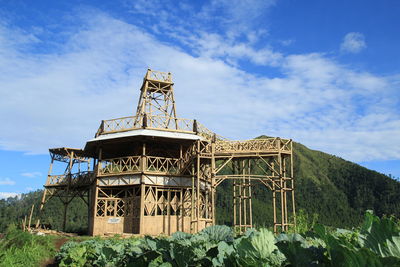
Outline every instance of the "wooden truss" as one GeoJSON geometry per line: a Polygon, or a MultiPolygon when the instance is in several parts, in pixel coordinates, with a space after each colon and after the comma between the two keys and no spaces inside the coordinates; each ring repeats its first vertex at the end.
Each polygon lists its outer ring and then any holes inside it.
{"type": "MultiPolygon", "coordinates": [[[[91,185],[95,179],[93,171],[90,171],[90,158],[85,156],[84,151],[80,149],[64,148],[49,149],[51,161],[43,194],[40,207],[40,212],[41,212],[46,202],[54,197],[58,197],[64,205],[63,222],[63,230],[65,230],[66,224],[67,208],[68,206],[74,198],[79,197],[89,206],[90,197],[89,194],[91,185]],[[58,161],[64,164],[65,170],[63,174],[59,175],[53,175],[52,172],[54,163],[58,161]],[[86,167],[83,170],[82,167],[86,167]]],[[[40,221],[37,221],[37,226],[39,225],[40,221]]]]}
{"type": "Polygon", "coordinates": [[[107,233],[170,234],[176,231],[195,232],[216,223],[216,194],[218,186],[226,180],[233,180],[233,225],[239,233],[253,226],[252,211],[252,189],[256,186],[263,186],[272,192],[274,232],[286,231],[296,224],[293,169],[293,150],[292,139],[268,138],[239,141],[231,141],[217,135],[196,121],[177,118],[171,74],[148,70],[144,79],[135,116],[102,121],[95,138],[84,150],[68,149],[64,148],[50,150],[51,160],[50,169],[42,201],[42,206],[52,197],[56,196],[62,198],[66,210],[68,204],[75,197],[82,197],[89,205],[89,232],[94,235],[107,233]],[[123,132],[133,132],[144,129],[185,134],[192,138],[168,138],[140,135],[128,138],[101,139],[110,135],[123,132]],[[60,175],[51,175],[53,161],[60,161],[67,164],[65,172],[60,175]],[[88,169],[83,171],[79,167],[81,163],[87,163],[88,169]],[[93,159],[92,170],[89,163],[93,159]]]}

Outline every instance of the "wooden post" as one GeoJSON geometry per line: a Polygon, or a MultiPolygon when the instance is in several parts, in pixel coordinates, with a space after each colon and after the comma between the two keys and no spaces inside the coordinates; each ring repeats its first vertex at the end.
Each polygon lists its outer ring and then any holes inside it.
{"type": "Polygon", "coordinates": [[[140,199],[140,203],[139,232],[140,234],[144,234],[144,229],[145,229],[144,225],[145,207],[145,190],[146,190],[144,177],[144,171],[145,173],[147,167],[146,164],[146,159],[147,161],[146,154],[146,144],[144,141],[142,144],[142,148],[141,167],[141,177],[140,192],[141,194],[140,199]]]}
{"type": "Polygon", "coordinates": [[[280,139],[278,139],[279,143],[278,161],[279,163],[279,174],[280,188],[281,212],[281,230],[284,231],[285,231],[284,224],[285,217],[284,210],[284,187],[282,173],[282,160],[281,147],[281,143],[280,139]]]}
{"type": "Polygon", "coordinates": [[[67,210],[69,202],[73,199],[69,199],[69,197],[68,195],[72,180],[72,171],[74,156],[74,151],[71,151],[68,168],[67,174],[68,176],[68,183],[66,191],[67,191],[67,199],[65,203],[64,204],[63,223],[63,224],[62,228],[65,233],[66,230],[67,210]]]}
{"type": "Polygon", "coordinates": [[[251,167],[250,158],[248,161],[248,173],[249,177],[248,181],[249,185],[249,217],[250,215],[249,219],[250,227],[253,227],[252,218],[252,196],[251,181],[250,177],[251,171],[251,167]]]}
{"type": "Polygon", "coordinates": [[[70,155],[70,159],[68,169],[68,184],[67,191],[69,191],[69,188],[71,184],[72,174],[72,170],[74,159],[74,151],[72,151],[70,155]]]}
{"type": "Polygon", "coordinates": [[[171,190],[168,190],[167,193],[167,212],[168,228],[168,235],[171,235],[171,209],[170,211],[171,207],[171,190]]]}
{"type": "Polygon", "coordinates": [[[190,229],[191,233],[194,233],[194,227],[195,209],[195,200],[196,196],[195,185],[195,167],[193,163],[192,165],[192,178],[191,195],[191,212],[190,229]]]}
{"type": "Polygon", "coordinates": [[[284,156],[282,161],[283,165],[283,181],[284,199],[284,209],[285,217],[284,215],[285,221],[285,225],[286,223],[285,230],[286,231],[288,231],[288,217],[287,200],[287,183],[286,178],[287,174],[286,169],[286,159],[284,156]]]}
{"type": "Polygon", "coordinates": [[[235,227],[236,229],[237,223],[237,212],[236,207],[237,205],[236,200],[237,202],[236,193],[237,188],[236,185],[236,179],[234,179],[233,182],[233,226],[236,231],[235,227]]]}
{"type": "Polygon", "coordinates": [[[91,221],[91,211],[93,206],[92,195],[92,187],[89,187],[88,191],[87,192],[87,201],[88,205],[87,216],[88,227],[87,231],[88,235],[91,227],[92,226],[90,226],[92,222],[91,221]]]}
{"type": "Polygon", "coordinates": [[[180,190],[180,208],[176,210],[180,211],[179,212],[179,214],[181,218],[181,229],[178,229],[178,231],[182,231],[182,232],[186,231],[184,229],[184,216],[185,218],[184,209],[184,190],[182,187],[180,190]]]}
{"type": "Polygon", "coordinates": [[[142,127],[143,129],[147,128],[148,122],[147,118],[147,114],[145,113],[143,117],[142,127]]]}
{"type": "MultiPolygon", "coordinates": [[[[178,130],[179,129],[178,124],[178,122],[176,114],[176,108],[174,96],[172,83],[170,87],[170,91],[172,106],[172,114],[171,114],[175,120],[176,130],[178,130]]],[[[169,81],[171,81],[172,77],[171,73],[168,73],[169,81]]]]}
{"type": "Polygon", "coordinates": [[[293,142],[294,141],[290,140],[290,148],[291,152],[290,157],[290,165],[291,171],[290,169],[291,174],[291,178],[292,200],[292,208],[293,218],[294,228],[297,233],[296,215],[295,202],[295,192],[294,177],[293,158],[293,152],[294,154],[293,147],[293,142]]]}
{"type": "Polygon", "coordinates": [[[99,176],[100,174],[100,172],[102,168],[102,164],[103,156],[102,158],[103,150],[101,146],[99,147],[98,156],[98,162],[97,166],[96,175],[99,176]]]}
{"type": "MultiPolygon", "coordinates": [[[[247,207],[246,203],[247,204],[246,188],[245,173],[245,160],[242,159],[242,188],[243,194],[242,192],[243,210],[243,223],[244,227],[243,227],[245,230],[247,223],[247,218],[248,212],[247,207]]],[[[242,230],[241,228],[241,232],[242,234],[242,230]]]]}
{"type": "Polygon", "coordinates": [[[34,208],[34,204],[33,203],[31,210],[29,218],[28,229],[30,232],[31,228],[31,222],[34,208]]]}
{"type": "Polygon", "coordinates": [[[276,235],[277,231],[277,220],[276,203],[276,190],[275,181],[273,181],[272,186],[272,191],[273,197],[272,195],[273,201],[272,200],[273,204],[273,212],[274,228],[274,232],[276,235]]]}
{"type": "Polygon", "coordinates": [[[196,135],[198,132],[198,127],[197,120],[193,120],[193,131],[196,135]]]}
{"type": "Polygon", "coordinates": [[[216,191],[215,182],[216,171],[215,152],[215,139],[216,141],[215,134],[213,135],[213,139],[211,143],[211,203],[212,215],[211,213],[212,219],[212,225],[216,225],[215,208],[215,195],[216,191]]]}
{"type": "Polygon", "coordinates": [[[197,207],[196,205],[197,213],[197,224],[196,228],[198,233],[200,229],[199,227],[200,221],[200,141],[197,141],[197,165],[196,176],[197,182],[196,180],[197,193],[196,191],[197,199],[197,207]]]}
{"type": "MultiPolygon", "coordinates": [[[[45,188],[42,196],[40,204],[39,211],[38,219],[36,224],[36,228],[38,228],[40,224],[40,218],[42,214],[43,209],[45,202],[46,199],[47,189],[45,188]]],[[[47,177],[46,181],[46,185],[48,185],[50,182],[50,177],[52,173],[52,170],[54,162],[54,156],[55,155],[51,154],[51,162],[49,168],[47,177]]]]}

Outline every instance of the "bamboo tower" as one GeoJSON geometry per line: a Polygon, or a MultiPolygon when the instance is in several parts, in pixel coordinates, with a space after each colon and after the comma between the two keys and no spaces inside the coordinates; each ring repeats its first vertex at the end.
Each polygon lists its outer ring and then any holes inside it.
{"type": "Polygon", "coordinates": [[[40,209],[42,210],[46,202],[53,197],[61,198],[64,208],[64,229],[67,216],[68,204],[76,197],[82,198],[88,205],[89,231],[90,235],[119,234],[123,233],[156,235],[161,234],[169,235],[177,231],[194,233],[210,225],[215,225],[216,211],[215,207],[217,188],[226,180],[233,180],[233,225],[237,231],[242,232],[253,226],[252,213],[252,187],[257,186],[265,187],[272,192],[274,232],[287,231],[291,226],[295,226],[295,213],[292,140],[277,138],[256,139],[241,141],[231,141],[217,135],[195,120],[183,119],[177,117],[171,73],[160,72],[149,69],[144,78],[135,116],[107,120],[103,120],[94,138],[88,141],[83,149],[61,148],[50,149],[51,161],[40,209]],[[55,175],[52,170],[55,162],[66,165],[64,173],[55,175]]]}

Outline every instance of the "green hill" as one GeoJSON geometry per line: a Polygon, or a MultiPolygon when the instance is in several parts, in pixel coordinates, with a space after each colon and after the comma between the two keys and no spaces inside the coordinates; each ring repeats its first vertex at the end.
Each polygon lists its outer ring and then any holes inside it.
{"type": "MultiPolygon", "coordinates": [[[[318,221],[323,224],[338,227],[350,227],[358,225],[361,221],[366,210],[371,209],[378,215],[394,215],[400,218],[400,183],[387,176],[332,155],[310,149],[298,143],[294,143],[294,167],[296,183],[296,202],[297,210],[303,209],[307,214],[318,214],[318,221]]],[[[24,194],[20,199],[12,198],[5,200],[0,200],[0,232],[4,231],[6,225],[12,222],[20,222],[29,211],[32,204],[39,206],[42,190],[24,194]]],[[[260,186],[253,189],[253,222],[259,226],[272,226],[272,194],[264,187],[260,186]]],[[[222,224],[231,224],[232,219],[232,208],[231,185],[229,181],[222,183],[217,192],[217,223],[222,224]]],[[[68,212],[67,231],[83,231],[87,225],[87,213],[85,203],[77,198],[70,206],[68,212]]],[[[44,222],[52,225],[53,228],[61,229],[62,211],[60,203],[55,199],[48,203],[44,217],[44,222]]]]}

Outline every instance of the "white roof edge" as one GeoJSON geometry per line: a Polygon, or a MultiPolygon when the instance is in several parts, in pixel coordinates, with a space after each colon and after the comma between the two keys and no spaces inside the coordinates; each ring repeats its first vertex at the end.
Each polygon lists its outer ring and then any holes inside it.
{"type": "Polygon", "coordinates": [[[140,136],[151,136],[158,137],[175,139],[198,140],[204,140],[204,138],[198,135],[187,133],[174,132],[166,131],[162,131],[146,129],[135,129],[137,130],[132,130],[124,132],[117,133],[113,133],[102,135],[87,141],[88,142],[92,142],[104,140],[114,139],[127,137],[140,136]]]}

